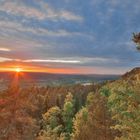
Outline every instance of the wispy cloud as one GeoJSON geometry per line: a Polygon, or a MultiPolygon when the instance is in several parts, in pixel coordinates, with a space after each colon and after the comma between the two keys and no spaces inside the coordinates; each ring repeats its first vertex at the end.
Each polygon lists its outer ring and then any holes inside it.
{"type": "Polygon", "coordinates": [[[117,59],[112,58],[98,57],[85,57],[83,61],[83,62],[87,63],[86,62],[98,63],[102,64],[100,63],[106,63],[111,62],[116,63],[120,61],[117,59]]]}
{"type": "Polygon", "coordinates": [[[45,64],[52,63],[56,63],[61,64],[59,63],[66,64],[76,64],[80,66],[80,65],[83,66],[81,65],[85,66],[83,65],[90,66],[92,63],[95,67],[95,65],[98,66],[96,65],[100,66],[107,65],[110,63],[114,63],[114,65],[118,64],[120,60],[118,59],[112,58],[111,60],[110,58],[96,57],[89,58],[87,57],[73,57],[75,58],[69,57],[65,57],[65,59],[60,58],[46,59],[24,59],[12,58],[14,59],[2,57],[1,60],[2,61],[4,62],[9,61],[21,62],[28,63],[37,63],[35,64],[40,63],[44,64],[47,63],[45,64]]]}
{"type": "Polygon", "coordinates": [[[12,59],[3,57],[0,57],[0,62],[11,61],[12,61],[12,59]]]}
{"type": "Polygon", "coordinates": [[[79,15],[73,13],[73,12],[62,9],[58,9],[60,10],[54,8],[47,3],[43,2],[40,1],[40,5],[43,10],[46,14],[46,17],[54,20],[61,19],[67,20],[78,21],[83,21],[83,17],[79,15]]]}
{"type": "Polygon", "coordinates": [[[8,48],[4,48],[0,47],[0,51],[4,51],[7,52],[12,51],[8,48]]]}
{"type": "Polygon", "coordinates": [[[7,12],[5,13],[11,14],[17,16],[23,16],[27,18],[33,18],[39,20],[46,20],[44,19],[56,20],[60,19],[76,21],[82,21],[83,19],[82,17],[71,12],[66,10],[61,10],[63,9],[56,10],[52,7],[46,3],[42,2],[38,2],[41,7],[40,9],[38,8],[33,7],[25,5],[24,2],[16,0],[17,1],[12,1],[6,0],[8,1],[1,2],[0,9],[0,11],[7,12]]]}
{"type": "Polygon", "coordinates": [[[14,21],[4,20],[0,22],[0,30],[1,30],[6,33],[6,31],[11,32],[9,31],[16,32],[31,33],[35,35],[44,36],[53,36],[57,37],[64,36],[71,36],[75,35],[79,36],[83,36],[83,35],[91,37],[91,36],[87,34],[83,34],[79,32],[72,32],[62,29],[60,29],[53,31],[46,28],[37,27],[35,28],[27,26],[25,26],[21,23],[17,21],[14,21]]]}
{"type": "Polygon", "coordinates": [[[29,60],[25,60],[22,62],[43,62],[47,63],[45,62],[50,63],[74,63],[72,64],[76,63],[80,63],[80,61],[78,60],[66,60],[54,59],[50,60],[52,59],[31,59],[29,60]]]}
{"type": "Polygon", "coordinates": [[[40,20],[45,18],[46,17],[45,14],[38,10],[32,7],[33,8],[30,8],[20,4],[18,1],[14,2],[15,1],[6,1],[2,3],[0,7],[0,10],[8,13],[9,14],[18,15],[16,16],[20,15],[31,18],[35,18],[40,19],[40,20]]]}

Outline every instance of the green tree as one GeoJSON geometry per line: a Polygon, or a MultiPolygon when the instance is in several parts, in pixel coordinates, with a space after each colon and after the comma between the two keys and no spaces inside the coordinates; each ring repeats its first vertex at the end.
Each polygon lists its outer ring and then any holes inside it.
{"type": "Polygon", "coordinates": [[[139,83],[132,81],[131,82],[131,84],[129,84],[130,82],[125,81],[121,80],[123,81],[118,81],[113,83],[108,86],[108,90],[109,89],[111,94],[110,95],[108,98],[108,106],[111,113],[112,119],[113,121],[114,119],[115,123],[112,127],[112,129],[118,130],[121,132],[121,136],[120,136],[115,139],[120,140],[139,140],[140,134],[140,100],[139,91],[140,83],[139,83]]]}
{"type": "Polygon", "coordinates": [[[62,112],[60,108],[56,106],[55,106],[51,108],[44,114],[43,115],[43,127],[39,134],[39,138],[38,136],[37,140],[53,140],[51,139],[57,140],[62,132],[63,130],[62,112]]]}
{"type": "Polygon", "coordinates": [[[87,138],[82,136],[85,136],[81,134],[83,133],[81,133],[83,129],[84,126],[88,126],[85,124],[87,123],[88,115],[88,111],[86,107],[83,107],[75,116],[75,118],[73,120],[73,130],[72,139],[75,140],[79,140],[77,139],[82,140],[87,138]]]}
{"type": "Polygon", "coordinates": [[[85,139],[91,140],[95,139],[102,140],[113,140],[114,138],[113,133],[110,128],[112,121],[106,105],[107,105],[106,98],[101,96],[99,93],[96,93],[90,92],[87,97],[86,106],[86,108],[81,109],[76,115],[75,119],[74,120],[74,131],[72,137],[75,140],[87,140],[85,139]]]}
{"type": "Polygon", "coordinates": [[[89,108],[90,104],[91,106],[94,100],[94,93],[92,92],[90,92],[87,97],[86,104],[89,108]]]}
{"type": "Polygon", "coordinates": [[[53,129],[61,124],[62,122],[61,118],[62,118],[61,114],[62,112],[60,108],[56,106],[51,108],[44,114],[43,113],[43,118],[44,122],[46,125],[47,128],[48,124],[50,128],[53,129]]]}
{"type": "Polygon", "coordinates": [[[69,92],[66,96],[64,103],[63,109],[61,109],[57,106],[55,106],[51,108],[44,114],[43,115],[43,128],[40,132],[39,135],[38,140],[51,140],[49,139],[58,140],[69,140],[72,132],[73,120],[72,122],[74,115],[74,102],[73,95],[70,93],[69,92]]]}
{"type": "Polygon", "coordinates": [[[69,140],[70,137],[71,132],[72,134],[73,120],[72,122],[74,115],[74,102],[73,95],[70,93],[68,93],[65,99],[64,108],[63,106],[63,111],[62,116],[63,114],[63,119],[65,127],[65,134],[66,132],[69,140]]]}

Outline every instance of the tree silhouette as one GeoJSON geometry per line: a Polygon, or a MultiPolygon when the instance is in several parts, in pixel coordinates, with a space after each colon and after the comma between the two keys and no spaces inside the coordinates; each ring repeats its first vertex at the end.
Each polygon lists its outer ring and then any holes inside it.
{"type": "Polygon", "coordinates": [[[138,50],[140,50],[140,32],[138,33],[133,33],[133,38],[132,39],[133,41],[136,45],[138,50]]]}

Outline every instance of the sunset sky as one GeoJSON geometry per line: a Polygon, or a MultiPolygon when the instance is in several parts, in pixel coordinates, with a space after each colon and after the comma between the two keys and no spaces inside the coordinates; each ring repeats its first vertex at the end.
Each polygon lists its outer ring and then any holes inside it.
{"type": "Polygon", "coordinates": [[[98,74],[119,74],[136,67],[140,66],[140,52],[136,51],[135,45],[131,40],[133,32],[140,32],[140,0],[68,0],[0,0],[0,71],[10,71],[19,68],[24,71],[42,72],[63,73],[98,74]]]}

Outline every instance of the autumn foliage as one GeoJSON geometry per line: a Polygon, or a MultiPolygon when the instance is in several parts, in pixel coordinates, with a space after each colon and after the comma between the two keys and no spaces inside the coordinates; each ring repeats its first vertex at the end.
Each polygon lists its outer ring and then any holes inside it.
{"type": "Polygon", "coordinates": [[[114,81],[107,82],[99,84],[95,84],[88,86],[77,85],[69,86],[49,87],[51,86],[43,87],[36,87],[34,86],[29,88],[23,89],[16,87],[11,87],[4,91],[1,91],[0,96],[0,140],[139,140],[140,136],[140,72],[140,68],[136,68],[130,72],[123,75],[121,79],[114,81]]]}

